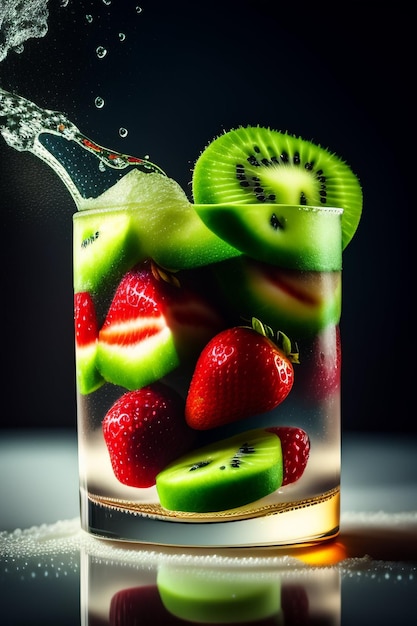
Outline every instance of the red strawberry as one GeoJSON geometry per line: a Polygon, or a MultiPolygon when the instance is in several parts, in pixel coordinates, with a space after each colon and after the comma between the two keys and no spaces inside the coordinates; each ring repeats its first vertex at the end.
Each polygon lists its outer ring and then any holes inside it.
{"type": "Polygon", "coordinates": [[[115,476],[122,483],[130,486],[145,488],[154,485],[156,475],[169,463],[190,449],[196,435],[186,424],[184,418],[184,401],[174,390],[161,383],[155,384],[138,390],[126,393],[119,398],[106,414],[102,424],[103,432],[115,476]]]}
{"type": "Polygon", "coordinates": [[[79,292],[74,294],[74,316],[75,322],[76,344],[80,348],[90,344],[96,342],[98,337],[98,325],[94,302],[89,292],[79,292]]]}
{"type": "Polygon", "coordinates": [[[306,432],[300,428],[292,427],[277,426],[264,429],[277,435],[280,439],[282,448],[284,466],[283,471],[283,479],[282,486],[292,483],[298,480],[303,474],[308,461],[310,449],[310,441],[306,432]]]}
{"type": "Polygon", "coordinates": [[[203,350],[196,364],[187,398],[185,411],[187,423],[195,429],[205,430],[230,423],[252,415],[266,412],[276,407],[286,398],[292,387],[294,379],[293,367],[289,357],[270,339],[249,327],[235,327],[221,332],[214,337],[203,350]]]}
{"type": "Polygon", "coordinates": [[[297,373],[297,380],[296,384],[301,390],[300,396],[304,401],[308,403],[321,401],[330,395],[334,393],[340,388],[341,368],[341,343],[339,326],[329,325],[316,336],[309,352],[307,354],[303,351],[300,359],[301,363],[297,373]]]}
{"type": "Polygon", "coordinates": [[[98,325],[96,313],[93,301],[91,295],[87,292],[80,292],[75,294],[74,299],[75,348],[77,388],[83,394],[88,394],[95,390],[103,384],[104,380],[96,368],[96,361],[98,334],[98,325]]]}
{"type": "Polygon", "coordinates": [[[126,273],[119,285],[99,335],[98,356],[98,367],[106,380],[129,389],[137,389],[160,379],[179,365],[180,361],[199,351],[202,347],[222,326],[221,318],[204,299],[185,287],[181,287],[175,277],[162,271],[150,261],[146,261],[126,273]]]}

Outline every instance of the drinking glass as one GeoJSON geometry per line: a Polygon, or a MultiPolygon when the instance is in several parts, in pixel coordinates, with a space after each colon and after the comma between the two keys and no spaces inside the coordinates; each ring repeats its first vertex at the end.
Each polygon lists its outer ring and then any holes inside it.
{"type": "MultiPolygon", "coordinates": [[[[74,275],[79,461],[82,527],[99,537],[173,546],[286,546],[320,541],[338,534],[340,497],[340,405],[341,223],[342,209],[270,204],[261,210],[282,221],[291,244],[284,255],[266,251],[260,260],[229,246],[209,227],[211,207],[176,204],[176,198],[156,187],[147,198],[135,202],[134,185],[122,178],[89,207],[74,214],[74,275]],[[158,226],[153,206],[153,194],[160,194],[158,211],[167,215],[158,226]],[[163,231],[172,225],[172,239],[163,231]],[[222,248],[224,259],[212,252],[222,248]],[[180,237],[174,226],[181,220],[180,237]]],[[[252,205],[239,206],[239,219],[251,223],[252,205]]],[[[222,210],[233,217],[237,206],[225,204],[222,210]]],[[[151,188],[157,173],[144,175],[151,188]]]]}

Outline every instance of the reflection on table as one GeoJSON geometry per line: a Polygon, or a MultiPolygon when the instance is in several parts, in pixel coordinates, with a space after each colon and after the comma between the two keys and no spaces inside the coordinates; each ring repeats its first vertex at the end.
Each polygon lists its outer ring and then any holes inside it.
{"type": "Polygon", "coordinates": [[[345,531],[336,539],[317,546],[292,549],[232,549],[228,550],[164,548],[119,543],[96,539],[81,531],[78,519],[71,520],[1,535],[0,579],[2,591],[2,625],[9,626],[50,623],[87,626],[119,626],[189,624],[307,625],[370,624],[412,624],[411,613],[417,588],[417,516],[412,513],[398,516],[347,516],[345,531]],[[401,557],[391,561],[394,554],[401,557]],[[365,552],[371,550],[375,558],[365,552]]]}

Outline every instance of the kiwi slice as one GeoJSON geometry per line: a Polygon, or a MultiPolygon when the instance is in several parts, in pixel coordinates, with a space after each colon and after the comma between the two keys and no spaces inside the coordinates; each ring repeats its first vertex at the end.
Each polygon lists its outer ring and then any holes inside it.
{"type": "Polygon", "coordinates": [[[79,212],[74,215],[73,228],[73,248],[74,288],[75,292],[88,291],[94,293],[102,286],[104,280],[116,280],[140,257],[138,239],[132,221],[131,215],[127,212],[113,212],[107,209],[102,211],[93,211],[88,214],[79,212]]]}
{"type": "Polygon", "coordinates": [[[283,477],[283,464],[281,444],[279,438],[262,429],[254,429],[205,446],[186,454],[167,466],[156,478],[156,486],[161,505],[168,510],[203,513],[228,510],[253,502],[273,492],[281,486],[283,477]]]}
{"type": "Polygon", "coordinates": [[[347,164],[340,158],[326,149],[309,141],[289,134],[258,126],[254,127],[249,126],[234,129],[214,139],[202,153],[195,164],[192,183],[193,198],[196,204],[276,204],[310,206],[343,209],[342,224],[342,249],[346,248],[357,228],[362,210],[362,190],[358,179],[347,164]]]}
{"type": "Polygon", "coordinates": [[[342,261],[341,224],[342,209],[323,209],[311,206],[274,204],[243,204],[195,205],[195,210],[206,225],[220,237],[241,251],[245,255],[253,259],[277,266],[300,270],[332,271],[341,269],[342,261]]]}
{"type": "Polygon", "coordinates": [[[270,264],[260,262],[246,256],[242,256],[236,259],[231,259],[215,266],[214,273],[218,286],[228,305],[235,315],[245,319],[257,318],[270,327],[284,331],[294,342],[304,337],[310,337],[330,324],[338,324],[341,314],[342,278],[340,271],[302,271],[274,266],[270,264]]]}
{"type": "MultiPolygon", "coordinates": [[[[200,568],[162,563],[157,572],[157,585],[162,602],[166,609],[177,618],[188,622],[228,624],[253,623],[270,618],[278,619],[281,614],[281,587],[279,577],[264,577],[258,572],[235,571],[231,568],[200,568]]],[[[273,620],[274,625],[282,622],[273,620]]]]}

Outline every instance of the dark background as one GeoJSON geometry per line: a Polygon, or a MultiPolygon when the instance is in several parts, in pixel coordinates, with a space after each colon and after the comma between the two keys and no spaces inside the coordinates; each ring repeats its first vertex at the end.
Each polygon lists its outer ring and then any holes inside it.
{"type": "MultiPolygon", "coordinates": [[[[188,191],[193,163],[207,143],[224,129],[258,123],[295,134],[328,147],[346,160],[361,180],[364,196],[363,216],[358,231],[344,254],[344,276],[342,329],[343,353],[343,429],[365,431],[417,432],[412,407],[412,352],[414,344],[411,322],[411,212],[415,196],[412,189],[411,151],[413,132],[412,115],[412,19],[405,4],[369,2],[310,4],[262,0],[195,2],[163,2],[143,0],[140,15],[134,10],[138,2],[125,1],[106,5],[100,0],[63,3],[50,0],[47,35],[26,41],[21,55],[12,50],[0,64],[0,85],[46,108],[62,111],[88,136],[104,146],[139,156],[147,155],[188,191]],[[108,54],[101,60],[94,55],[97,45],[107,46],[108,54]],[[106,99],[102,110],[93,106],[96,95],[106,99]],[[128,129],[128,136],[122,140],[117,131],[121,125],[128,129]],[[126,35],[125,42],[119,42],[119,31],[126,35]],[[91,25],[86,19],[87,14],[94,16],[91,25]]],[[[2,230],[2,426],[9,428],[30,427],[75,427],[75,389],[73,363],[72,274],[72,198],[51,169],[31,155],[10,149],[0,136],[0,210],[2,230]]]]}

